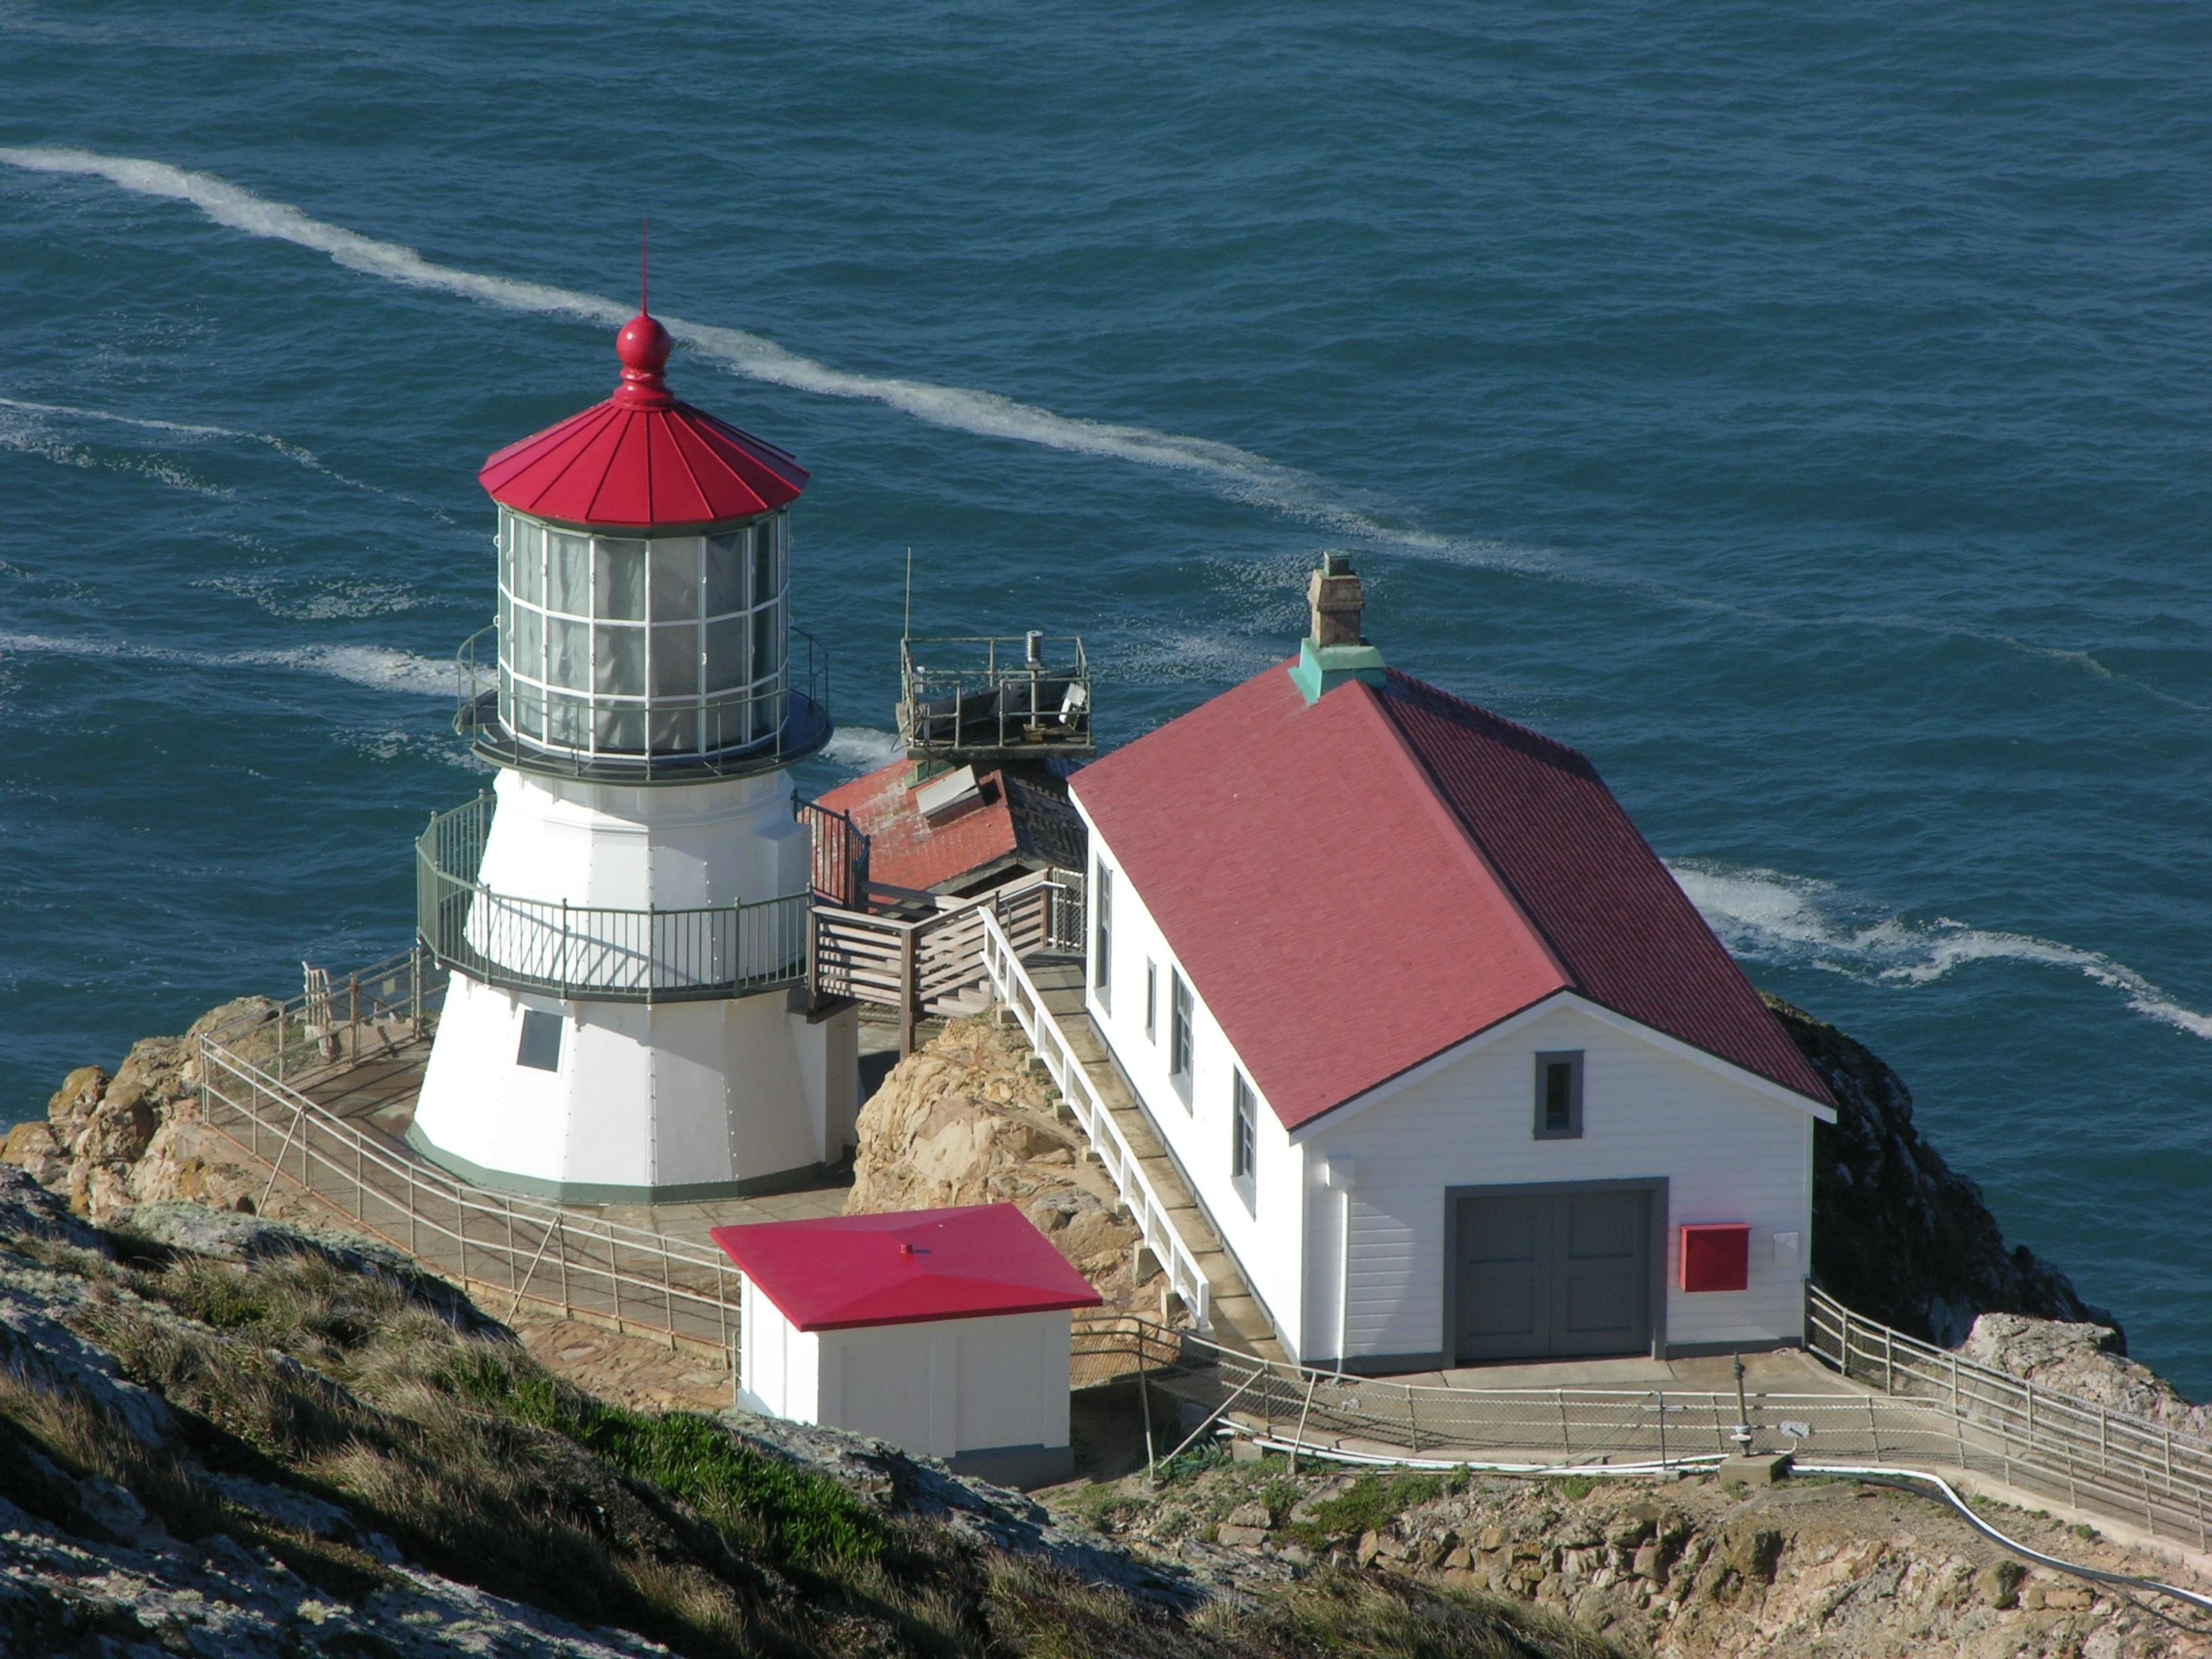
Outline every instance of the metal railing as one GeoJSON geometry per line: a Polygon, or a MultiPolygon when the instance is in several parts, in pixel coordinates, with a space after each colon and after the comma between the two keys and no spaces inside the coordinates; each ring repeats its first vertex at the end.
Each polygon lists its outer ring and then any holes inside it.
{"type": "Polygon", "coordinates": [[[1051,754],[1076,759],[1096,752],[1091,732],[1092,679],[1081,639],[1073,636],[1048,638],[1033,631],[1020,639],[981,636],[901,641],[901,696],[896,716],[908,755],[917,757],[1017,758],[1051,754]],[[934,665],[921,662],[916,652],[927,650],[934,665]]]}
{"type": "MultiPolygon", "coordinates": [[[[569,745],[531,740],[512,732],[501,716],[495,623],[470,635],[456,653],[457,702],[454,727],[485,758],[499,764],[558,775],[621,782],[676,781],[705,776],[745,776],[787,767],[818,751],[835,732],[829,714],[828,654],[805,630],[788,628],[785,669],[775,689],[763,692],[717,696],[674,709],[654,702],[652,713],[696,713],[702,722],[701,752],[632,747],[600,750],[589,742],[569,745]]],[[[614,706],[638,714],[641,742],[649,742],[648,702],[642,697],[614,706]]]]}
{"type": "Polygon", "coordinates": [[[996,916],[981,915],[982,961],[998,1000],[1011,1010],[1127,1207],[1146,1247],[1161,1264],[1172,1291],[1180,1297],[1200,1329],[1211,1327],[1210,1285],[1193,1251],[1174,1225],[1167,1208],[1059,1023],[1023,964],[1019,952],[996,916]]]}
{"type": "Polygon", "coordinates": [[[1863,1389],[1833,1393],[1703,1390],[1567,1388],[1501,1389],[1358,1376],[1261,1359],[1126,1315],[1079,1320],[1073,1346],[1078,1388],[1144,1370],[1170,1395],[1271,1443],[1389,1462],[1516,1462],[1529,1467],[1701,1463],[1740,1452],[1790,1452],[1808,1464],[1855,1463],[1984,1474],[2009,1487],[2204,1550],[2212,1540],[2212,1444],[1985,1367],[1859,1316],[1808,1285],[1808,1351],[1863,1389]]]}
{"type": "Polygon", "coordinates": [[[418,937],[441,963],[492,986],[559,996],[652,1003],[729,998],[797,984],[806,977],[810,890],[754,902],[687,908],[628,908],[517,897],[492,891],[477,880],[495,808],[489,794],[433,818],[416,842],[418,937]]]}
{"type": "Polygon", "coordinates": [[[711,1352],[732,1364],[742,1276],[718,1248],[614,1224],[563,1207],[477,1188],[353,1127],[308,1097],[303,1089],[419,1041],[435,1007],[436,969],[419,951],[349,979],[358,1020],[349,1044],[341,1030],[307,1021],[305,999],[276,1006],[202,1035],[200,1048],[203,1119],[270,1169],[263,1204],[279,1181],[332,1205],[362,1231],[401,1249],[477,1297],[489,1313],[509,1317],[525,1302],[711,1352]]]}
{"type": "Polygon", "coordinates": [[[1878,1388],[1890,1399],[1934,1409],[1955,1424],[1960,1467],[1994,1468],[2007,1482],[2085,1509],[2141,1523],[2154,1534],[2193,1539],[2204,1548],[2208,1511],[2212,1511],[2212,1443],[2038,1385],[1971,1360],[1859,1316],[1815,1287],[1808,1286],[1808,1350],[1844,1376],[1878,1388]],[[1976,1462],[1966,1462],[1970,1442],[1976,1462]]]}
{"type": "Polygon", "coordinates": [[[794,812],[811,834],[812,890],[817,902],[851,909],[863,909],[867,906],[870,879],[871,842],[846,812],[823,805],[817,801],[795,800],[794,812]]]}

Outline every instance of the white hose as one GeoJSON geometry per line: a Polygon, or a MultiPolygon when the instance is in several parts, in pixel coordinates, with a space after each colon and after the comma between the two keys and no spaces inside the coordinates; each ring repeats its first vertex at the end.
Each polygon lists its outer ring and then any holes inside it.
{"type": "MultiPolygon", "coordinates": [[[[1916,1480],[1933,1486],[1976,1530],[2016,1555],[2051,1570],[2089,1581],[2128,1586],[2177,1599],[2202,1612],[2212,1613],[2212,1596],[2157,1581],[2071,1563],[2039,1551],[1999,1531],[1970,1507],[1944,1478],[1932,1472],[1896,1467],[1794,1463],[1794,1472],[1850,1479],[1916,1480]]],[[[1719,1455],[1633,1464],[1534,1464],[1468,1460],[1425,1459],[1352,1452],[1292,1443],[1272,1437],[1243,1437],[1262,1449],[1359,1466],[1402,1468],[1437,1471],[1463,1470],[1529,1477],[1645,1477],[1691,1468],[1709,1469],[1723,1460],[1719,1455]]]]}

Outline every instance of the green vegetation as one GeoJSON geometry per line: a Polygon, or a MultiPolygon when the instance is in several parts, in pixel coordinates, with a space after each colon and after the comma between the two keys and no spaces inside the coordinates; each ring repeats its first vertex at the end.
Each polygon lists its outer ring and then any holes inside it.
{"type": "Polygon", "coordinates": [[[1405,1510],[1438,1498],[1461,1484],[1461,1477],[1443,1472],[1362,1474],[1346,1490],[1312,1507],[1310,1520],[1291,1524],[1286,1530],[1289,1538],[1311,1549],[1321,1549],[1330,1537],[1381,1529],[1405,1510]]]}
{"type": "MultiPolygon", "coordinates": [[[[833,1479],[782,1462],[711,1417],[622,1410],[551,1376],[447,1287],[403,1268],[358,1271],[303,1241],[295,1250],[240,1264],[115,1235],[106,1255],[26,1238],[0,1239],[0,1249],[78,1278],[83,1295],[64,1316],[180,1415],[188,1443],[156,1449],[23,1361],[22,1341],[0,1326],[0,1489],[52,1523],[99,1535],[77,1482],[93,1475],[127,1490],[172,1536],[191,1540],[225,1533],[276,1556],[325,1595],[355,1601],[394,1577],[365,1547],[297,1531],[218,1490],[208,1472],[238,1474],[329,1500],[428,1569],[579,1621],[637,1631],[690,1659],[861,1653],[919,1659],[1584,1659],[1612,1650],[1534,1608],[1374,1575],[1325,1572],[1304,1583],[1255,1589],[1187,1619],[1075,1579],[1045,1563],[988,1552],[933,1524],[891,1516],[833,1479]]],[[[1375,1474],[1326,1503],[1316,1534],[1374,1528],[1454,1484],[1445,1474],[1375,1474]]],[[[1282,1518],[1297,1491],[1275,1461],[1237,1469],[1237,1485],[1282,1518]]],[[[1224,1461],[1211,1444],[1177,1459],[1176,1482],[1224,1461]]],[[[1151,1500],[1110,1488],[1095,1513],[1151,1500]]]]}

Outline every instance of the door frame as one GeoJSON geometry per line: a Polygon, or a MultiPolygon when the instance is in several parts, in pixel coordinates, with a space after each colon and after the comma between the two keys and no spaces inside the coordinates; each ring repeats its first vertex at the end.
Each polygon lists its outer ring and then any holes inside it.
{"type": "Polygon", "coordinates": [[[1489,1183],[1444,1187],[1444,1247],[1442,1323],[1443,1370],[1458,1368],[1458,1222],[1462,1199],[1517,1196],[1547,1197],[1640,1191],[1651,1194],[1649,1208],[1650,1284],[1649,1289],[1650,1358],[1663,1360],[1667,1352],[1666,1322],[1668,1274],[1668,1177],[1661,1176],[1582,1181],[1489,1183]]]}

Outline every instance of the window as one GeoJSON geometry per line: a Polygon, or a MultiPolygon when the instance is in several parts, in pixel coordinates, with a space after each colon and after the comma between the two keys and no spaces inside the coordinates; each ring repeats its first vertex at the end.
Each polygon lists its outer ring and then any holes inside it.
{"type": "Polygon", "coordinates": [[[1583,1051],[1577,1051],[1539,1052],[1535,1056],[1534,1137],[1540,1139],[1579,1138],[1583,1133],[1583,1051]]]}
{"type": "Polygon", "coordinates": [[[1256,1129],[1256,1097],[1240,1069],[1233,1071],[1232,1115],[1231,1162],[1231,1182],[1249,1211],[1255,1207],[1255,1185],[1254,1176],[1256,1129]]]}
{"type": "Polygon", "coordinates": [[[1148,1041],[1158,1043],[1157,1009],[1158,1006],[1158,972],[1156,962],[1146,961],[1144,1018],[1145,1036],[1148,1041]]]}
{"type": "Polygon", "coordinates": [[[558,1069],[562,1024],[562,1015],[550,1012],[530,1010],[524,1012],[517,1061],[519,1066],[552,1072],[558,1069]]]}
{"type": "Polygon", "coordinates": [[[1100,860],[1096,863],[1093,885],[1095,921],[1092,964],[1092,982],[1099,1006],[1110,1012],[1112,879],[1110,870],[1100,860]]]}
{"type": "Polygon", "coordinates": [[[1193,1000],[1191,991],[1178,970],[1170,970],[1170,1079],[1188,1108],[1192,1102],[1193,1042],[1193,1000]]]}

